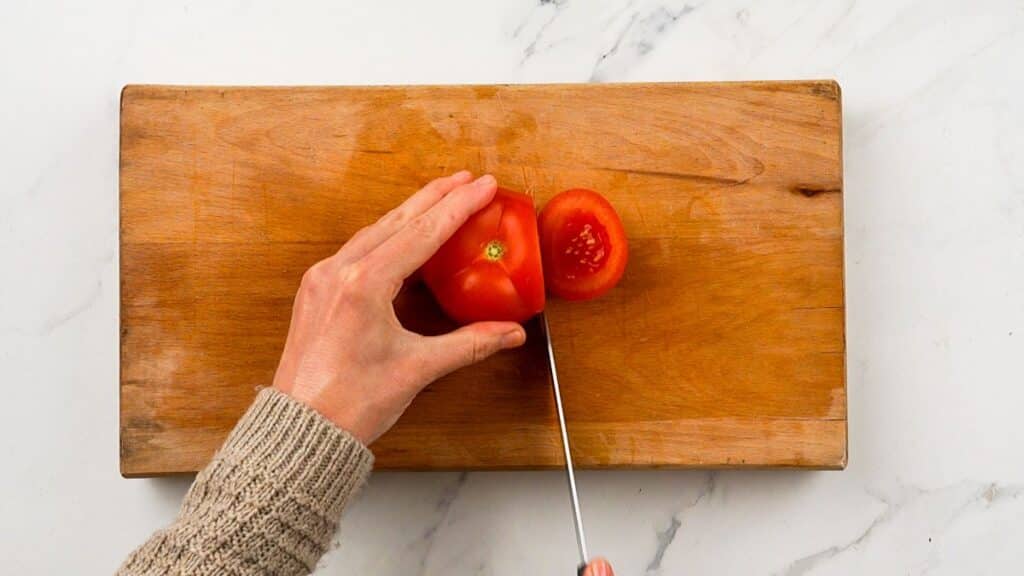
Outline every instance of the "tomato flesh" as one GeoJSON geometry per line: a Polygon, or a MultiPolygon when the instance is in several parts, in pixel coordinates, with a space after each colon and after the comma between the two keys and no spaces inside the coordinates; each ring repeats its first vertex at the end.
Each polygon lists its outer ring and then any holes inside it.
{"type": "Polygon", "coordinates": [[[610,247],[610,242],[607,229],[591,214],[581,212],[566,220],[564,230],[560,231],[556,244],[558,248],[555,256],[559,261],[556,268],[569,280],[598,273],[605,264],[610,247]]]}
{"type": "Polygon", "coordinates": [[[505,189],[499,188],[492,202],[472,216],[438,251],[422,268],[423,279],[446,314],[454,320],[463,324],[479,321],[524,321],[543,310],[545,302],[544,276],[541,262],[536,215],[531,197],[505,189]]]}
{"type": "Polygon", "coordinates": [[[628,247],[624,228],[614,208],[604,197],[593,191],[582,189],[572,189],[559,194],[550,200],[540,214],[541,247],[547,288],[555,295],[569,300],[583,300],[599,297],[615,286],[623,275],[628,257],[628,247]]]}

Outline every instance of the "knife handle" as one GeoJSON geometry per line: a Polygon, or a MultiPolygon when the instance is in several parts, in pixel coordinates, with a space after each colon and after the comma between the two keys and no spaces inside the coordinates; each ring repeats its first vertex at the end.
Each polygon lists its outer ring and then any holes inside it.
{"type": "Polygon", "coordinates": [[[587,567],[587,563],[582,563],[578,566],[577,575],[578,576],[583,576],[584,573],[587,567]]]}

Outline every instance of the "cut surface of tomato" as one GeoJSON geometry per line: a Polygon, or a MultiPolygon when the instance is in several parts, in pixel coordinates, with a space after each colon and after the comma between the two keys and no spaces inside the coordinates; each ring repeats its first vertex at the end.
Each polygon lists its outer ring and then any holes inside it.
{"type": "Polygon", "coordinates": [[[559,297],[571,300],[584,300],[599,297],[616,285],[623,275],[628,258],[628,245],[623,225],[613,206],[601,194],[585,189],[571,189],[558,194],[549,201],[540,214],[539,223],[542,258],[546,285],[549,291],[559,297]]]}

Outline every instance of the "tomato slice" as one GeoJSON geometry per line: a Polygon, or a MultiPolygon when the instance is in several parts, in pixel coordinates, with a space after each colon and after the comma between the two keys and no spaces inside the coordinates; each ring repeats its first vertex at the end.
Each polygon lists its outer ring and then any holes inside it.
{"type": "Polygon", "coordinates": [[[613,206],[602,196],[596,192],[584,189],[571,189],[560,193],[551,199],[541,212],[539,222],[542,258],[547,288],[555,295],[570,300],[584,300],[599,297],[615,286],[623,275],[628,258],[628,245],[623,225],[613,206]]]}
{"type": "Polygon", "coordinates": [[[540,252],[536,213],[531,196],[499,188],[492,202],[472,216],[438,251],[421,269],[423,279],[446,314],[454,320],[463,324],[479,321],[524,321],[543,310],[545,302],[544,278],[540,252]]]}

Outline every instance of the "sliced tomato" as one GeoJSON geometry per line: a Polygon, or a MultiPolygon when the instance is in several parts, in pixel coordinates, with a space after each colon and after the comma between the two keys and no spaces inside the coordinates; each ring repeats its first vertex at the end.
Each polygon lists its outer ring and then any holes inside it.
{"type": "Polygon", "coordinates": [[[560,193],[550,200],[540,214],[539,222],[542,256],[546,286],[551,293],[569,300],[584,300],[599,297],[617,284],[624,272],[628,258],[628,247],[624,227],[613,206],[602,196],[596,192],[584,189],[572,189],[560,193]]]}
{"type": "Polygon", "coordinates": [[[531,196],[499,188],[492,202],[472,216],[438,251],[421,269],[423,279],[447,315],[462,324],[478,321],[523,321],[542,311],[545,303],[544,279],[540,253],[536,214],[531,196]]]}

